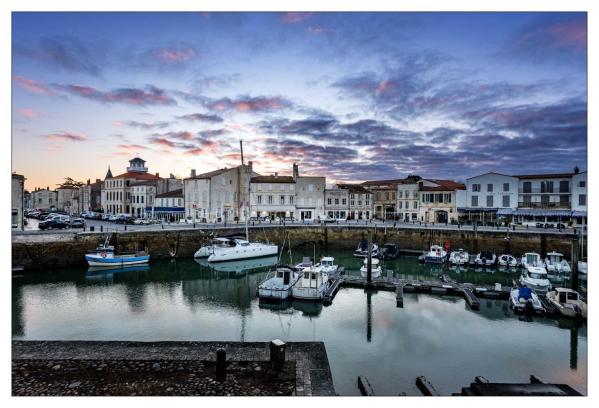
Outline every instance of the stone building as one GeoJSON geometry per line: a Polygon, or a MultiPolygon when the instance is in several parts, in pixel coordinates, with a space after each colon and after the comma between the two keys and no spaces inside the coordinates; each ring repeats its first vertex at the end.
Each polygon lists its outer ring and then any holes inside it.
{"type": "Polygon", "coordinates": [[[349,217],[349,190],[346,188],[341,188],[337,185],[335,185],[331,188],[325,189],[325,213],[328,219],[345,220],[349,217]]]}
{"type": "Polygon", "coordinates": [[[251,218],[268,218],[273,219],[278,218],[282,219],[289,218],[297,218],[296,209],[296,182],[292,176],[283,176],[276,173],[272,175],[256,176],[251,178],[251,218]]]}
{"type": "Polygon", "coordinates": [[[338,188],[348,190],[348,201],[349,205],[348,210],[348,219],[355,220],[369,220],[374,218],[373,205],[373,193],[360,185],[355,184],[337,184],[338,188]]]}
{"type": "Polygon", "coordinates": [[[419,184],[421,177],[419,176],[412,175],[405,178],[402,182],[397,184],[397,198],[396,211],[398,220],[405,222],[417,221],[420,203],[419,184]]]}
{"type": "Polygon", "coordinates": [[[131,210],[135,217],[140,218],[153,218],[152,208],[155,204],[155,198],[157,195],[157,186],[155,180],[150,180],[146,181],[131,182],[130,186],[131,200],[131,210]]]}
{"type": "Polygon", "coordinates": [[[152,219],[156,219],[171,222],[176,222],[185,217],[184,195],[182,189],[175,190],[156,195],[154,204],[151,208],[152,219]]]}
{"type": "Polygon", "coordinates": [[[397,215],[397,201],[396,197],[398,189],[398,184],[405,182],[407,179],[391,179],[389,180],[375,180],[363,182],[361,186],[372,192],[373,196],[374,214],[374,218],[385,220],[389,219],[390,220],[395,219],[397,215]]]}
{"type": "Polygon", "coordinates": [[[72,184],[65,184],[60,185],[57,189],[57,200],[56,207],[58,211],[63,211],[70,214],[75,214],[78,210],[78,200],[79,186],[72,184]]]}
{"type": "Polygon", "coordinates": [[[293,163],[293,175],[296,185],[296,204],[297,218],[300,220],[314,220],[325,216],[324,203],[324,193],[326,186],[326,177],[316,176],[300,176],[298,164],[293,163]]]}
{"type": "Polygon", "coordinates": [[[31,194],[32,208],[47,210],[55,209],[57,204],[57,190],[50,190],[48,186],[44,189],[36,188],[31,194]]]}
{"type": "Polygon", "coordinates": [[[88,179],[86,184],[79,188],[79,206],[80,212],[87,211],[100,211],[102,208],[101,196],[102,186],[102,182],[99,178],[93,183],[88,179]]]}
{"type": "Polygon", "coordinates": [[[419,181],[420,200],[419,211],[419,220],[424,222],[433,223],[450,223],[458,221],[458,206],[463,206],[462,200],[465,202],[465,185],[451,180],[436,180],[428,179],[419,181]]]}
{"type": "Polygon", "coordinates": [[[11,211],[11,225],[13,229],[24,230],[24,217],[23,213],[24,201],[24,185],[25,177],[16,173],[12,173],[11,188],[11,202],[12,206],[11,211]]]}
{"type": "Polygon", "coordinates": [[[191,171],[190,177],[183,179],[183,188],[185,215],[194,221],[205,222],[232,222],[236,221],[245,222],[245,216],[248,203],[247,197],[250,178],[259,175],[252,170],[253,166],[251,160],[247,165],[221,169],[197,175],[195,170],[191,171]]]}

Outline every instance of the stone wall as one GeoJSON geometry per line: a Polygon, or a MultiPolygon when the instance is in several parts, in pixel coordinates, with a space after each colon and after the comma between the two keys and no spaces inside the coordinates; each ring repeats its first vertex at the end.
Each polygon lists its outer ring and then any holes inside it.
{"type": "MultiPolygon", "coordinates": [[[[380,244],[391,242],[396,244],[404,251],[421,251],[429,247],[431,243],[442,244],[449,240],[452,248],[462,248],[475,253],[481,250],[490,250],[499,254],[507,252],[519,256],[526,252],[537,252],[542,254],[554,250],[565,254],[568,260],[571,256],[573,235],[567,234],[528,232],[509,233],[509,240],[505,231],[483,232],[468,230],[451,230],[418,228],[400,229],[379,227],[372,228],[374,241],[380,244]]],[[[82,267],[86,265],[84,257],[85,253],[92,251],[106,238],[106,233],[92,232],[70,234],[45,234],[13,236],[12,245],[13,266],[21,266],[27,269],[41,269],[65,267],[82,267]]],[[[207,241],[212,233],[219,235],[225,235],[244,232],[242,227],[203,230],[197,229],[139,231],[124,231],[111,234],[111,244],[115,245],[117,251],[128,252],[146,247],[153,259],[165,259],[173,257],[192,257],[202,243],[207,241]]],[[[263,241],[268,240],[282,246],[286,234],[292,248],[312,248],[315,242],[316,246],[334,249],[355,249],[359,241],[367,237],[368,229],[363,226],[297,226],[284,228],[279,226],[258,227],[250,228],[250,239],[263,241]]]]}

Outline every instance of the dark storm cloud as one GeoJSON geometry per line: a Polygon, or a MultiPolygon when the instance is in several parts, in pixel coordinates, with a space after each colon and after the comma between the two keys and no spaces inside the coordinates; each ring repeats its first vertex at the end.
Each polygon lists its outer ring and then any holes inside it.
{"type": "Polygon", "coordinates": [[[217,115],[213,115],[198,113],[191,113],[193,114],[189,114],[178,116],[176,118],[185,120],[190,121],[201,122],[218,123],[223,122],[223,118],[217,115]]]}

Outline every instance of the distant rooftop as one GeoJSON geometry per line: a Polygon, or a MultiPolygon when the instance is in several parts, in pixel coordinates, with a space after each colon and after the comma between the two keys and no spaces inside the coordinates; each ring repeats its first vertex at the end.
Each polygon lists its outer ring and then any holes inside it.
{"type": "Polygon", "coordinates": [[[268,175],[264,175],[266,176],[256,176],[251,178],[251,182],[254,183],[295,183],[295,182],[292,176],[268,175]]]}
{"type": "Polygon", "coordinates": [[[171,197],[182,198],[183,196],[183,191],[182,189],[178,189],[176,190],[175,190],[160,194],[156,195],[156,198],[166,198],[171,197]]]}

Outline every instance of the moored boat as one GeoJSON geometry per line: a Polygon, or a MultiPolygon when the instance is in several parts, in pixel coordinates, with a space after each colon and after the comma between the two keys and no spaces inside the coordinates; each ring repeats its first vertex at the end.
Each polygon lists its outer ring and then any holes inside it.
{"type": "Polygon", "coordinates": [[[468,252],[462,249],[457,249],[459,250],[453,251],[451,252],[449,258],[449,262],[451,265],[462,266],[467,266],[469,262],[469,256],[468,252]]]}
{"type": "Polygon", "coordinates": [[[545,312],[545,309],[542,304],[538,296],[532,288],[524,287],[520,288],[516,288],[511,290],[510,295],[510,302],[512,309],[516,312],[524,312],[528,310],[539,314],[545,312]]]}
{"type": "Polygon", "coordinates": [[[210,242],[203,245],[194,253],[194,258],[208,258],[213,252],[214,245],[215,246],[228,244],[231,238],[225,237],[215,237],[210,242]]]}
{"type": "Polygon", "coordinates": [[[526,269],[528,266],[539,267],[544,267],[544,263],[542,261],[541,257],[538,253],[528,252],[530,253],[526,253],[522,256],[521,261],[522,268],[526,269]]]}
{"type": "Polygon", "coordinates": [[[518,266],[518,262],[516,258],[513,256],[509,254],[503,254],[498,257],[498,263],[500,267],[505,268],[515,268],[518,266]]]}
{"type": "Polygon", "coordinates": [[[273,244],[254,242],[250,242],[244,239],[231,239],[224,243],[212,246],[212,254],[208,258],[208,263],[256,258],[278,255],[278,246],[273,244]]]}
{"type": "Polygon", "coordinates": [[[309,300],[320,300],[323,298],[324,294],[329,286],[329,278],[328,273],[326,273],[321,265],[315,265],[303,269],[300,273],[299,279],[292,289],[292,297],[296,299],[309,300]]]}
{"type": "Polygon", "coordinates": [[[547,253],[547,257],[545,260],[545,265],[547,272],[552,273],[552,272],[563,273],[567,274],[571,272],[570,264],[564,259],[564,255],[560,253],[554,251],[547,253]]]}
{"type": "Polygon", "coordinates": [[[400,251],[397,245],[390,243],[385,243],[379,250],[378,258],[380,259],[387,260],[394,260],[398,258],[400,254],[400,251]]]}
{"type": "Polygon", "coordinates": [[[144,264],[149,263],[150,255],[145,253],[145,251],[139,251],[135,253],[127,254],[115,254],[114,251],[105,251],[101,250],[93,254],[86,254],[85,258],[90,267],[111,267],[109,268],[122,267],[132,265],[144,264]]]}
{"type": "Polygon", "coordinates": [[[555,307],[557,312],[566,317],[577,318],[587,318],[587,305],[581,298],[578,292],[567,288],[556,288],[556,289],[547,293],[546,297],[549,302],[555,307]]]}
{"type": "Polygon", "coordinates": [[[280,265],[268,274],[266,278],[258,287],[258,295],[261,299],[268,300],[284,300],[290,297],[293,287],[298,281],[300,276],[298,271],[293,266],[280,265]]]}
{"type": "MultiPolygon", "coordinates": [[[[354,256],[357,257],[367,257],[368,255],[368,243],[366,240],[362,240],[358,245],[357,249],[354,252],[354,256]]],[[[376,243],[372,243],[371,248],[371,253],[372,257],[377,257],[379,253],[378,245],[376,243]]]]}
{"type": "Polygon", "coordinates": [[[546,292],[551,289],[551,284],[547,276],[547,272],[544,267],[540,266],[527,266],[524,270],[520,278],[520,283],[521,285],[535,290],[539,292],[546,292]]]}
{"type": "Polygon", "coordinates": [[[477,256],[475,260],[475,264],[478,266],[484,266],[488,267],[495,266],[497,259],[495,253],[494,253],[490,251],[481,251],[477,256]]]}
{"type": "MultiPolygon", "coordinates": [[[[371,277],[374,278],[380,277],[382,270],[379,259],[375,258],[372,258],[371,262],[371,277]]],[[[363,277],[367,277],[368,259],[369,258],[365,258],[364,260],[364,264],[362,265],[360,269],[361,275],[363,277]]]]}
{"type": "Polygon", "coordinates": [[[424,263],[444,263],[447,257],[447,253],[444,248],[438,245],[432,245],[429,251],[425,254],[424,259],[424,263]]]}

